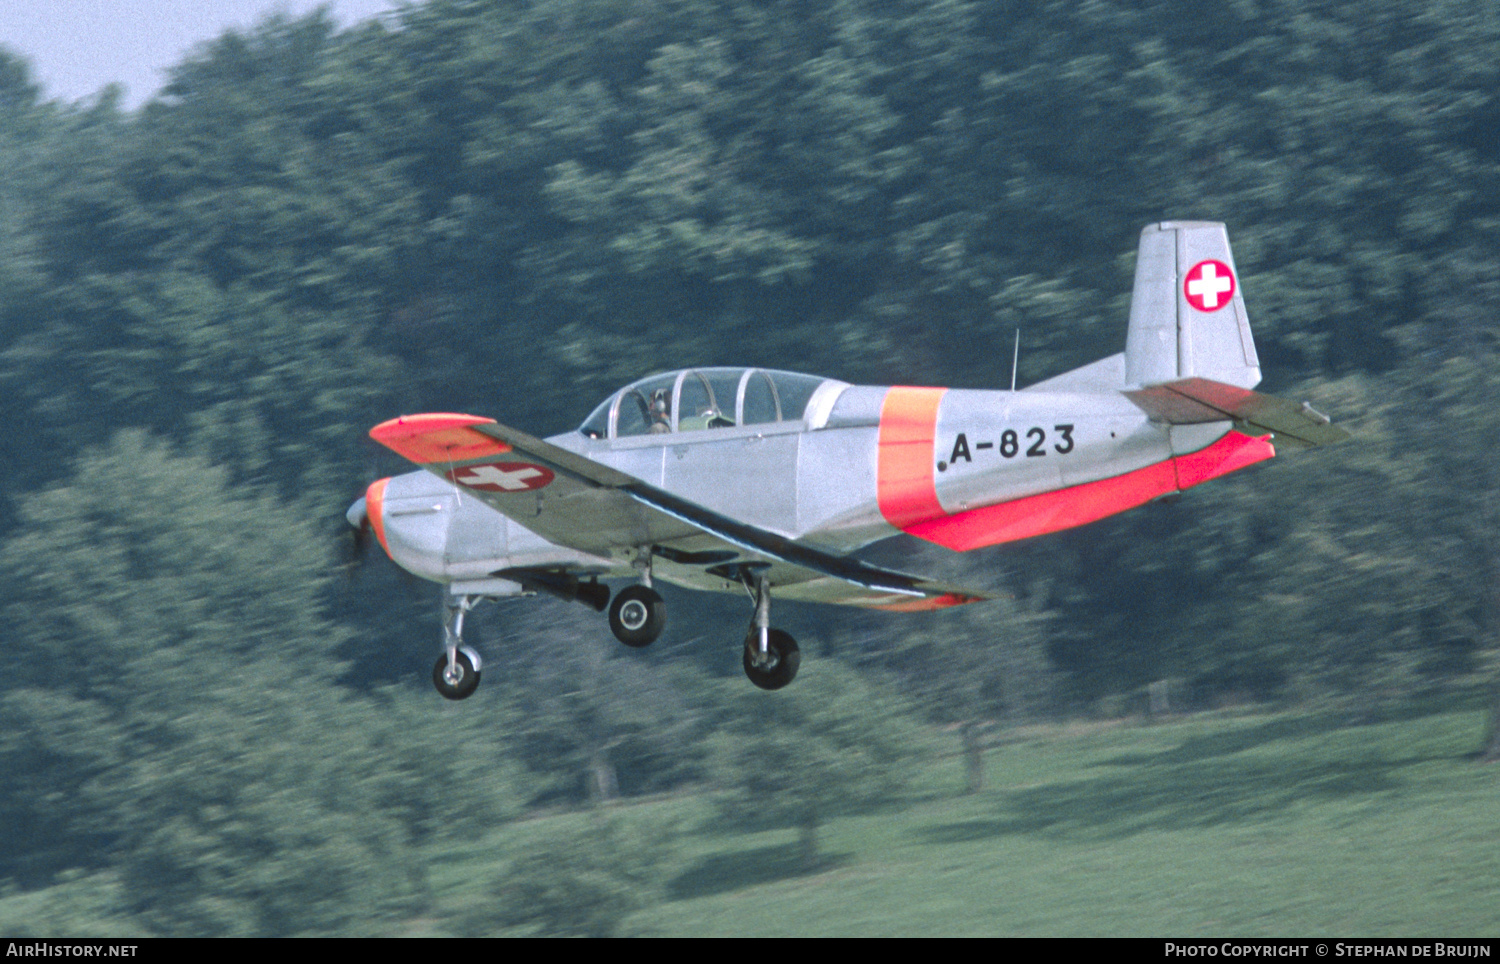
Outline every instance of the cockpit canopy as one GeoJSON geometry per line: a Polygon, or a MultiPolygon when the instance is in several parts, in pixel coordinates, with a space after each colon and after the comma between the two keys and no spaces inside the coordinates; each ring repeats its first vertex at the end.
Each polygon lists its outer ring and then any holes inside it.
{"type": "Polygon", "coordinates": [[[835,390],[845,384],[831,379],[767,369],[715,367],[683,370],[651,376],[627,386],[600,404],[579,429],[588,438],[616,438],[803,421],[812,398],[824,384],[835,390]]]}

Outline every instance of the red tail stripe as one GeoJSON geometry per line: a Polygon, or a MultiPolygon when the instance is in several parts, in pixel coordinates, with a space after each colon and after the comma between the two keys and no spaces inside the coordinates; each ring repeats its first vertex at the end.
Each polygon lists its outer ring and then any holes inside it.
{"type": "Polygon", "coordinates": [[[1267,437],[1256,438],[1232,431],[1204,449],[1109,478],[952,515],[943,516],[901,527],[908,533],[959,552],[1009,542],[1083,525],[1141,505],[1155,498],[1184,489],[1273,457],[1275,452],[1267,437]]]}

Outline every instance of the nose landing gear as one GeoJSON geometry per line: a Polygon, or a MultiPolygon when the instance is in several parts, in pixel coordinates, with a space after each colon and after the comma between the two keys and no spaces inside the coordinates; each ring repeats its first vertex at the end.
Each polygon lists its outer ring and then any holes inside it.
{"type": "Polygon", "coordinates": [[[482,660],[477,651],[461,644],[464,615],[483,598],[470,595],[444,596],[444,635],[445,655],[440,657],[434,667],[433,674],[434,684],[440,695],[449,700],[462,700],[473,694],[479,685],[482,666],[482,660]]]}
{"type": "Polygon", "coordinates": [[[451,654],[439,657],[433,671],[434,684],[440,695],[450,700],[462,700],[473,694],[479,685],[482,662],[476,651],[469,647],[462,647],[451,654]]]}

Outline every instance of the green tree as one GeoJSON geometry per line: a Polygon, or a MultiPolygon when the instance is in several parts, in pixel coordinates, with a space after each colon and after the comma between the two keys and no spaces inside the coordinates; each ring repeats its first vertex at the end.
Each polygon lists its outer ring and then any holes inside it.
{"type": "Polygon", "coordinates": [[[595,804],[607,803],[618,797],[675,788],[695,776],[701,766],[704,723],[680,690],[677,678],[662,662],[623,647],[609,633],[601,617],[572,604],[535,599],[528,614],[514,621],[493,648],[494,679],[505,686],[497,694],[514,709],[508,734],[517,755],[531,771],[542,795],[595,804]]]}
{"type": "Polygon", "coordinates": [[[625,934],[630,914],[660,900],[674,853],[675,824],[617,816],[535,830],[518,843],[503,872],[489,887],[488,900],[463,914],[459,927],[466,935],[485,935],[495,928],[518,928],[533,936],[610,937],[625,934]]]}
{"type": "Polygon", "coordinates": [[[388,693],[373,704],[342,689],[337,651],[349,632],[322,613],[332,569],[320,527],[261,490],[228,487],[226,471],[200,457],[185,455],[142,432],[125,432],[105,446],[80,452],[65,480],[22,501],[23,530],[0,547],[0,565],[8,590],[3,756],[9,779],[0,795],[6,819],[3,852],[7,871],[36,881],[72,867],[117,869],[128,912],[161,934],[271,935],[366,932],[422,905],[426,870],[415,845],[435,837],[462,834],[468,819],[502,819],[516,807],[509,771],[492,736],[455,721],[445,738],[435,725],[414,725],[406,700],[388,693]],[[464,752],[446,755],[440,747],[456,739],[464,752]]]}
{"type": "Polygon", "coordinates": [[[720,792],[720,808],[727,820],[754,825],[791,826],[797,829],[800,862],[807,871],[820,867],[819,826],[832,817],[866,809],[897,799],[905,786],[911,759],[920,752],[926,736],[906,713],[906,705],[834,659],[826,659],[801,676],[795,685],[772,695],[746,689],[742,681],[726,682],[728,718],[713,738],[713,782],[720,792]]]}
{"type": "Polygon", "coordinates": [[[1040,599],[1020,601],[1008,596],[937,614],[905,633],[894,651],[881,658],[895,669],[912,701],[932,721],[955,728],[960,740],[968,793],[980,792],[984,785],[985,730],[997,723],[1018,723],[1043,717],[1052,710],[1051,673],[1047,658],[1048,626],[1052,618],[1040,599]]]}

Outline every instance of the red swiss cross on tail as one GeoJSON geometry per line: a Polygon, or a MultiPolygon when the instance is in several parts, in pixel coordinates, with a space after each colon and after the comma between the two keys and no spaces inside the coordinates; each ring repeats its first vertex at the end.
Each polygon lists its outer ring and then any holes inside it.
{"type": "Polygon", "coordinates": [[[519,492],[543,488],[555,479],[554,472],[543,466],[521,462],[496,462],[462,467],[447,473],[447,478],[453,482],[475,490],[494,492],[519,492]]]}
{"type": "Polygon", "coordinates": [[[1202,312],[1215,312],[1231,302],[1235,289],[1235,280],[1232,270],[1222,261],[1211,259],[1196,263],[1185,275],[1184,292],[1187,301],[1196,310],[1202,312]]]}

